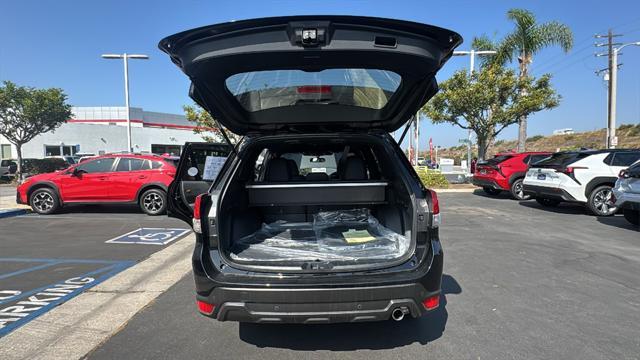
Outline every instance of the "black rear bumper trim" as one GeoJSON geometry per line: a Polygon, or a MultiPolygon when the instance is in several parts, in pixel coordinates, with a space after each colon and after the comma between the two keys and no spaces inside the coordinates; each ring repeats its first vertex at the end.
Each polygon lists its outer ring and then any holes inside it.
{"type": "Polygon", "coordinates": [[[495,181],[491,180],[481,179],[474,177],[472,179],[472,184],[479,187],[489,187],[498,190],[505,190],[496,183],[495,181]]]}
{"type": "Polygon", "coordinates": [[[425,298],[440,294],[440,291],[428,293],[420,283],[370,287],[289,289],[246,288],[221,287],[215,288],[211,295],[207,297],[198,296],[198,300],[216,304],[215,311],[209,316],[221,321],[234,321],[264,323],[297,323],[301,324],[374,321],[389,320],[394,309],[405,308],[412,317],[418,317],[427,313],[421,302],[425,298]]]}
{"type": "Polygon", "coordinates": [[[565,190],[560,188],[555,188],[533,185],[529,185],[523,184],[523,191],[525,195],[529,195],[536,198],[543,198],[563,201],[570,202],[577,202],[577,200],[565,190]]]}

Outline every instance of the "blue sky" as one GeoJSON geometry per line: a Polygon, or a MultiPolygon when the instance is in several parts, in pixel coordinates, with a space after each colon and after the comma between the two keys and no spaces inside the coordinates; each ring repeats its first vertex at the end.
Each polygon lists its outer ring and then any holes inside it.
{"type": "MultiPolygon", "coordinates": [[[[120,105],[124,103],[121,61],[103,60],[98,55],[109,52],[145,53],[152,57],[147,61],[131,61],[130,66],[132,105],[154,111],[181,113],[181,105],[192,103],[187,95],[188,80],[157,48],[158,41],[165,36],[194,27],[232,20],[269,16],[304,14],[344,14],[388,17],[422,22],[449,28],[462,34],[466,41],[459,49],[467,50],[473,36],[484,34],[498,38],[513,29],[505,14],[508,9],[518,7],[532,10],[540,21],[557,20],[569,25],[574,32],[575,47],[568,55],[555,48],[546,50],[534,59],[532,74],[550,73],[554,76],[553,84],[564,99],[559,108],[534,115],[530,118],[529,135],[550,134],[554,129],[571,127],[577,130],[590,130],[604,127],[606,122],[606,87],[602,77],[595,76],[594,71],[606,66],[606,59],[594,57],[593,35],[611,28],[625,36],[617,39],[625,42],[640,41],[640,1],[616,0],[614,11],[609,11],[603,1],[387,1],[288,1],[198,1],[194,0],[178,1],[39,1],[4,1],[0,15],[0,80],[10,80],[22,85],[63,88],[74,106],[120,105]]],[[[628,47],[619,59],[623,65],[619,73],[618,119],[620,123],[640,123],[640,47],[628,47]]],[[[432,136],[436,145],[449,146],[454,144],[466,134],[463,130],[447,125],[433,125],[426,121],[421,125],[423,146],[432,136]]],[[[440,81],[447,79],[455,70],[468,68],[468,57],[457,57],[452,59],[438,75],[440,81]]],[[[499,138],[516,138],[517,128],[512,125],[499,138]]]]}

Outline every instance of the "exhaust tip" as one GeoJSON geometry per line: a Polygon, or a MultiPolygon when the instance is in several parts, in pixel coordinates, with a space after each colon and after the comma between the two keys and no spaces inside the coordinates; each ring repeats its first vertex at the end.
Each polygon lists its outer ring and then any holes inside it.
{"type": "Polygon", "coordinates": [[[392,319],[396,321],[400,321],[404,318],[406,310],[405,310],[401,308],[397,308],[393,310],[391,315],[392,319]]]}

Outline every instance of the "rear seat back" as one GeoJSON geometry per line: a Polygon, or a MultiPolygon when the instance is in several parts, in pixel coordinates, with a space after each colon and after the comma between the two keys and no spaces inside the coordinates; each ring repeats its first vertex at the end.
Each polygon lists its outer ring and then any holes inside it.
{"type": "Polygon", "coordinates": [[[363,159],[357,156],[352,156],[347,158],[343,167],[341,168],[340,179],[353,181],[364,180],[368,179],[366,167],[363,159]]]}
{"type": "Polygon", "coordinates": [[[286,159],[280,158],[274,158],[276,159],[271,159],[267,165],[265,176],[265,181],[270,182],[285,182],[291,180],[289,166],[286,159]]]}

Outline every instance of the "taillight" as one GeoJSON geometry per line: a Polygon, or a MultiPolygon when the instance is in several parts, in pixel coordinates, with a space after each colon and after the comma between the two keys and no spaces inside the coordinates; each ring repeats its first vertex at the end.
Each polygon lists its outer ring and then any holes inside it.
{"type": "Polygon", "coordinates": [[[560,171],[561,172],[567,175],[573,176],[575,172],[576,169],[588,169],[588,167],[584,167],[578,166],[574,167],[570,166],[560,171]]]}
{"type": "Polygon", "coordinates": [[[432,226],[435,227],[439,227],[441,220],[440,212],[439,201],[437,194],[434,190],[429,190],[430,194],[431,194],[432,212],[432,226]]]}
{"type": "Polygon", "coordinates": [[[201,218],[201,207],[202,199],[204,194],[199,194],[195,199],[194,207],[193,212],[193,228],[194,232],[200,234],[202,233],[201,218]]]}
{"type": "Polygon", "coordinates": [[[437,194],[434,190],[429,190],[431,195],[432,203],[432,208],[433,214],[438,214],[440,213],[439,202],[437,194]]]}
{"type": "Polygon", "coordinates": [[[438,295],[434,295],[436,296],[429,297],[425,299],[422,303],[426,310],[431,310],[436,309],[439,305],[439,300],[440,296],[438,295]]]}
{"type": "Polygon", "coordinates": [[[208,303],[198,300],[196,300],[197,306],[199,311],[204,314],[209,315],[211,315],[213,312],[215,308],[215,304],[212,304],[208,303]]]}

